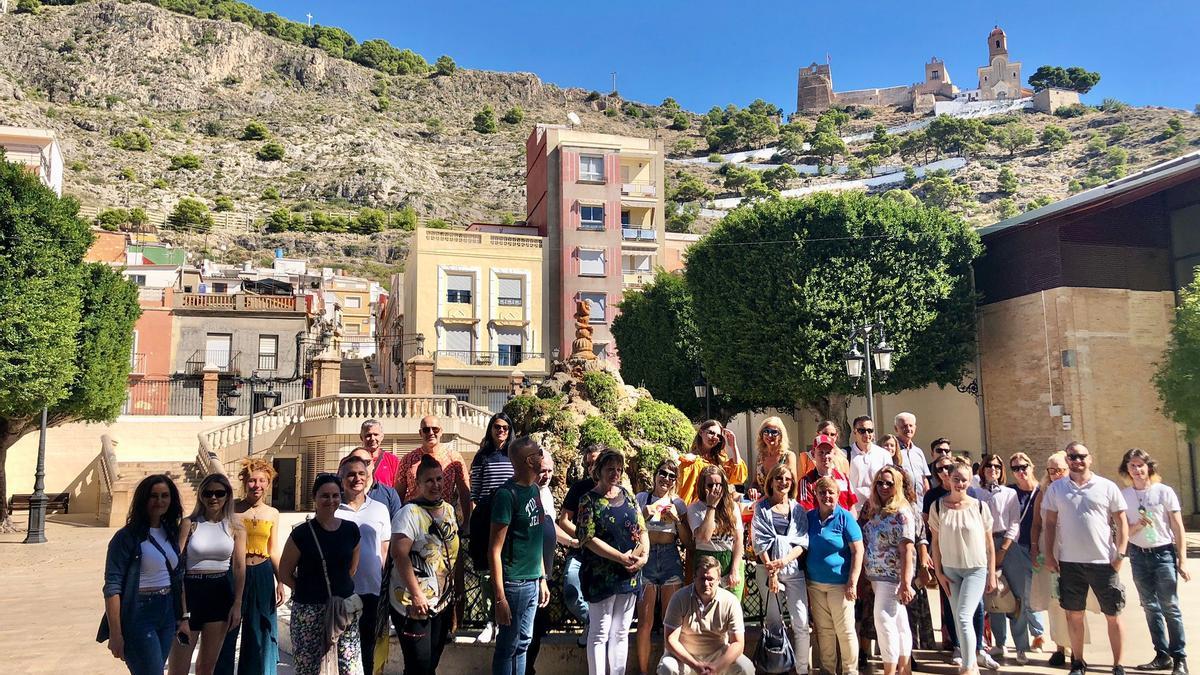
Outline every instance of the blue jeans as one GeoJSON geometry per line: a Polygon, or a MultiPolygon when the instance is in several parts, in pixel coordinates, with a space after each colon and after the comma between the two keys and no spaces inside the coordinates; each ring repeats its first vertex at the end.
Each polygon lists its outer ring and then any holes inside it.
{"type": "Polygon", "coordinates": [[[132,675],[162,675],[178,625],[175,619],[174,602],[171,594],[165,595],[139,595],[131,625],[122,627],[124,646],[125,663],[132,675]]]}
{"type": "Polygon", "coordinates": [[[581,563],[577,555],[567,556],[565,567],[563,586],[563,595],[564,603],[569,612],[579,620],[586,624],[588,616],[588,606],[582,595],[580,576],[581,563]]]}
{"type": "Polygon", "coordinates": [[[510,624],[506,626],[498,626],[498,630],[492,664],[492,675],[525,675],[527,651],[532,639],[534,622],[538,603],[539,587],[539,580],[504,581],[504,592],[511,614],[510,624]]]}
{"type": "Polygon", "coordinates": [[[1177,555],[1173,545],[1166,545],[1150,549],[1130,545],[1128,549],[1134,583],[1137,589],[1146,618],[1156,655],[1164,654],[1177,659],[1186,658],[1184,628],[1178,599],[1177,555]]]}
{"type": "MultiPolygon", "coordinates": [[[[991,627],[996,646],[1002,647],[1006,644],[1009,625],[1011,623],[1014,644],[1019,653],[1029,651],[1029,617],[1031,613],[1026,611],[1032,587],[1032,561],[1029,550],[1014,542],[1009,548],[1001,565],[1001,570],[1014,595],[1020,602],[1021,610],[1014,619],[1003,613],[989,613],[991,627]]],[[[995,534],[995,544],[998,551],[1003,542],[1003,534],[995,534]]]]}
{"type": "Polygon", "coordinates": [[[956,568],[943,566],[943,573],[950,579],[951,591],[951,603],[964,669],[973,669],[976,664],[976,652],[981,644],[980,640],[982,636],[976,634],[973,624],[973,616],[983,597],[987,579],[987,568],[956,568]]]}

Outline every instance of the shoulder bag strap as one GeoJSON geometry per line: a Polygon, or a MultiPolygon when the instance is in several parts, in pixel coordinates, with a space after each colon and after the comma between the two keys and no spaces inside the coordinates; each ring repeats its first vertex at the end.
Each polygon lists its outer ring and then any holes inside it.
{"type": "Polygon", "coordinates": [[[177,566],[172,565],[167,554],[163,548],[155,539],[152,535],[148,533],[147,538],[157,551],[163,556],[164,562],[167,567],[169,576],[174,577],[177,566]]]}
{"type": "Polygon", "coordinates": [[[1034,489],[1031,492],[1026,504],[1022,510],[1020,518],[1018,522],[1023,522],[1026,515],[1037,497],[1040,490],[1040,485],[1035,485],[1034,489]]]}
{"type": "Polygon", "coordinates": [[[315,529],[312,524],[312,520],[307,521],[307,522],[320,558],[324,577],[326,584],[329,597],[332,598],[333,594],[325,560],[323,555],[323,551],[316,534],[315,529]]]}

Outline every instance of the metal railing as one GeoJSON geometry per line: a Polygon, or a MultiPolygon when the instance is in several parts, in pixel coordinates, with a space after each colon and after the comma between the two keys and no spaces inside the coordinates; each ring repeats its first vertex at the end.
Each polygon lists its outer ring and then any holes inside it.
{"type": "Polygon", "coordinates": [[[120,415],[175,416],[200,416],[202,409],[202,379],[198,377],[185,377],[168,379],[138,379],[128,383],[126,398],[121,410],[120,415]]]}
{"type": "Polygon", "coordinates": [[[544,359],[546,354],[539,352],[529,352],[519,349],[510,351],[445,350],[437,350],[434,354],[435,363],[442,366],[464,365],[487,366],[512,367],[534,360],[544,359]],[[459,363],[446,363],[450,361],[459,363]]]}
{"type": "Polygon", "coordinates": [[[636,182],[632,183],[622,183],[621,190],[622,195],[637,196],[656,196],[656,186],[651,183],[636,182]]]}
{"type": "Polygon", "coordinates": [[[102,485],[102,495],[108,494],[111,498],[113,487],[120,477],[117,471],[117,461],[113,447],[113,443],[112,438],[106,434],[101,436],[101,444],[102,446],[99,461],[100,468],[99,475],[102,485]]]}
{"type": "Polygon", "coordinates": [[[145,374],[145,369],[146,353],[132,353],[130,361],[130,375],[141,375],[145,374]]]}
{"type": "Polygon", "coordinates": [[[214,369],[221,373],[240,373],[240,351],[220,350],[196,350],[185,363],[185,371],[190,374],[200,373],[207,369],[214,369]]]}
{"type": "Polygon", "coordinates": [[[653,229],[647,229],[627,227],[622,227],[622,238],[626,241],[656,241],[657,231],[653,229]]]}
{"type": "Polygon", "coordinates": [[[278,363],[278,353],[258,354],[258,365],[257,369],[261,371],[273,371],[277,369],[278,363]]]}

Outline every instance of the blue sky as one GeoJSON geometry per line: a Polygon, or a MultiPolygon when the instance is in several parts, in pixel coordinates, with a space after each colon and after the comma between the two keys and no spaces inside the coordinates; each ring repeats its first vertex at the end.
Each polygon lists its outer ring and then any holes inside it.
{"type": "Polygon", "coordinates": [[[402,48],[411,48],[431,61],[447,53],[462,67],[502,71],[529,71],[554,84],[609,91],[613,70],[623,97],[655,104],[670,95],[693,112],[762,97],[789,112],[795,109],[796,68],[830,56],[836,90],[910,84],[923,78],[923,64],[931,55],[943,58],[954,82],[964,89],[976,87],[976,68],[986,64],[986,36],[995,23],[1007,30],[1011,57],[1024,63],[1023,79],[1043,64],[1082,66],[1101,73],[1102,81],[1084,100],[1094,103],[1111,96],[1135,105],[1158,105],[1191,110],[1200,100],[1199,2],[1180,0],[1062,2],[1014,0],[1003,2],[819,2],[796,0],[775,3],[655,0],[596,2],[563,2],[448,0],[437,2],[358,0],[253,0],[253,6],[302,22],[311,11],[315,23],[345,28],[359,41],[381,37],[402,48]]]}

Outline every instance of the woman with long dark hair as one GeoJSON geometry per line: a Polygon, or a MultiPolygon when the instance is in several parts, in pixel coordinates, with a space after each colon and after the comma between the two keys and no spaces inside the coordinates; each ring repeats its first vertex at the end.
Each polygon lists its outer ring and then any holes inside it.
{"type": "Polygon", "coordinates": [[[97,636],[99,642],[108,641],[109,650],[115,658],[123,660],[132,675],[162,675],[171,647],[171,641],[184,624],[180,607],[182,590],[178,570],[180,558],[177,542],[182,512],[179,492],[172,480],[163,473],[143,478],[134,491],[126,524],[110,540],[106,558],[104,587],[105,614],[97,636]]]}
{"type": "Polygon", "coordinates": [[[705,466],[699,477],[700,489],[696,499],[688,508],[688,523],[693,535],[693,550],[690,559],[694,566],[700,555],[712,557],[721,564],[721,584],[741,601],[744,588],[743,554],[744,529],[737,504],[724,471],[718,466],[705,466]]]}
{"type": "Polygon", "coordinates": [[[356,523],[336,517],[342,497],[341,481],[336,474],[323,473],[316,477],[312,490],[315,514],[308,522],[295,528],[286,542],[280,564],[279,575],[283,583],[293,589],[291,635],[296,672],[300,675],[314,675],[322,670],[323,661],[336,656],[338,675],[362,675],[361,640],[357,629],[358,615],[352,616],[348,628],[335,635],[328,634],[325,620],[329,597],[349,598],[354,592],[354,575],[359,562],[360,531],[356,523]],[[329,650],[337,650],[335,655],[327,656],[329,650]]]}
{"type": "Polygon", "coordinates": [[[738,448],[735,435],[715,420],[708,420],[701,423],[692,442],[689,453],[682,454],[679,458],[679,471],[677,490],[680,498],[686,503],[691,504],[704,491],[699,476],[706,468],[714,466],[722,469],[728,484],[732,485],[744,483],[748,474],[747,466],[738,448]]]}
{"type": "Polygon", "coordinates": [[[682,586],[684,575],[680,546],[686,549],[691,545],[691,533],[686,522],[686,505],[675,493],[679,463],[669,457],[660,461],[653,474],[651,489],[638,493],[636,497],[649,533],[650,548],[648,561],[642,571],[644,585],[637,609],[639,624],[636,636],[636,652],[641,673],[650,673],[651,632],[657,606],[661,606],[664,617],[671,598],[682,586]]]}
{"type": "Polygon", "coordinates": [[[212,675],[227,633],[240,624],[245,576],[245,529],[235,520],[232,484],[224,474],[211,474],[203,479],[198,490],[199,498],[191,515],[182,521],[179,536],[179,548],[183,551],[186,565],[183,587],[183,602],[185,626],[171,651],[169,672],[173,675],[186,675],[191,669],[193,651],[199,643],[200,649],[195,666],[196,675],[212,675]]]}
{"type": "MultiPolygon", "coordinates": [[[[476,572],[481,575],[485,615],[491,616],[491,605],[493,601],[486,562],[491,512],[490,501],[496,490],[514,475],[514,468],[508,456],[509,446],[515,435],[511,419],[502,412],[492,416],[488,422],[486,435],[480,444],[469,470],[471,500],[474,507],[467,528],[468,545],[472,560],[476,566],[476,572]]],[[[478,638],[482,642],[489,642],[495,631],[494,625],[490,620],[478,638]]],[[[456,574],[455,580],[461,589],[461,574],[456,574]]]]}

